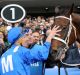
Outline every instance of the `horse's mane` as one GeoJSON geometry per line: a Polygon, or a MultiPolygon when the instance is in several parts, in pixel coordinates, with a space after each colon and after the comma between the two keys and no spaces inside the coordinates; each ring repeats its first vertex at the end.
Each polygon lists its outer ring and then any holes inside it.
{"type": "Polygon", "coordinates": [[[73,21],[79,25],[80,25],[80,14],[74,13],[72,13],[72,15],[73,21]]]}
{"type": "Polygon", "coordinates": [[[74,13],[72,13],[72,17],[73,23],[78,30],[80,31],[80,14],[74,13]]]}
{"type": "Polygon", "coordinates": [[[72,13],[73,24],[75,27],[77,31],[77,38],[78,36],[77,40],[80,44],[80,14],[74,13],[72,13]]]}

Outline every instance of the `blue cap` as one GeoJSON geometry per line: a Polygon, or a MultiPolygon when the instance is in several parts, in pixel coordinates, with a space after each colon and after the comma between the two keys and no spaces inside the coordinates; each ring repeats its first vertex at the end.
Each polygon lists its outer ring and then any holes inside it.
{"type": "Polygon", "coordinates": [[[26,33],[28,33],[30,31],[28,30],[23,31],[21,27],[15,27],[11,29],[8,33],[8,37],[6,38],[8,38],[8,42],[12,44],[13,43],[15,42],[26,33]]]}

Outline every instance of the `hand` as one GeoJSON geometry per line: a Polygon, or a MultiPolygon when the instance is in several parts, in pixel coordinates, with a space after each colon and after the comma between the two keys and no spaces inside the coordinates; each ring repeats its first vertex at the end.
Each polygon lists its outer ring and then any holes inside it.
{"type": "Polygon", "coordinates": [[[51,42],[51,40],[55,35],[59,36],[61,35],[57,32],[60,32],[62,30],[58,28],[60,28],[60,27],[55,25],[52,30],[49,30],[48,34],[49,34],[46,40],[47,42],[51,42]]]}
{"type": "Polygon", "coordinates": [[[55,25],[52,30],[51,30],[49,35],[52,37],[56,35],[59,36],[60,36],[59,32],[62,30],[58,28],[60,28],[60,27],[55,25]]]}

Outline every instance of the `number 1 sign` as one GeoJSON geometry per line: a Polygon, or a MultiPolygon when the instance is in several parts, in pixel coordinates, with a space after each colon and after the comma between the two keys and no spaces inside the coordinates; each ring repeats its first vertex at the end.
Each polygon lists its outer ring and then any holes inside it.
{"type": "Polygon", "coordinates": [[[11,23],[19,22],[24,19],[24,18],[26,14],[25,9],[21,6],[17,4],[11,4],[7,5],[4,7],[3,8],[1,11],[1,16],[3,19],[4,20],[11,23]]]}

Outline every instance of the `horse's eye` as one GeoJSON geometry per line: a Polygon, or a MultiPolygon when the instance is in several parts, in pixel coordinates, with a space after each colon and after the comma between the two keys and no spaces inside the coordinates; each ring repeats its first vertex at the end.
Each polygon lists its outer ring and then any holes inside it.
{"type": "Polygon", "coordinates": [[[66,28],[67,27],[63,27],[62,30],[65,30],[66,28]]]}

